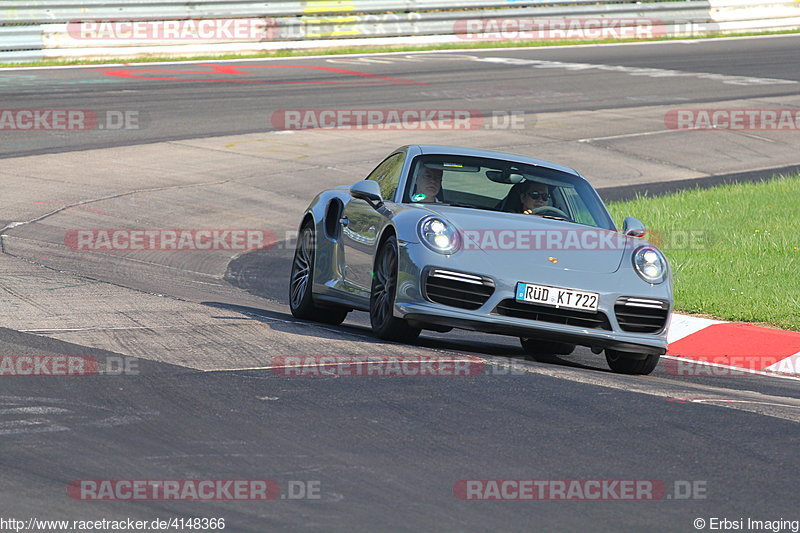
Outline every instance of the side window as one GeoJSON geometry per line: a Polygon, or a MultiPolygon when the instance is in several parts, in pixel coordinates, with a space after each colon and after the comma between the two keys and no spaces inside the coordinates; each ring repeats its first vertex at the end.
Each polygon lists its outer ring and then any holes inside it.
{"type": "Polygon", "coordinates": [[[382,197],[387,200],[392,199],[398,186],[405,158],[405,153],[398,153],[389,157],[376,167],[367,179],[377,182],[380,187],[382,197]]]}
{"type": "Polygon", "coordinates": [[[597,226],[598,225],[585,203],[577,191],[573,188],[565,188],[561,188],[564,200],[567,205],[567,210],[572,216],[575,222],[586,225],[593,226],[597,226]]]}

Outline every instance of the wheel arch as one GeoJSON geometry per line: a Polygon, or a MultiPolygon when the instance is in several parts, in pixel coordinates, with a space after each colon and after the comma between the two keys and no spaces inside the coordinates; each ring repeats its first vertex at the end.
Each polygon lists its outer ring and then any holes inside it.
{"type": "Polygon", "coordinates": [[[313,228],[314,225],[315,227],[315,220],[312,211],[308,211],[303,217],[299,226],[299,230],[305,227],[306,225],[311,224],[313,228]]]}
{"type": "Polygon", "coordinates": [[[373,271],[374,269],[380,252],[388,239],[393,236],[398,241],[398,236],[396,228],[392,224],[388,224],[383,230],[379,238],[378,243],[375,249],[375,254],[373,258],[373,271]]]}

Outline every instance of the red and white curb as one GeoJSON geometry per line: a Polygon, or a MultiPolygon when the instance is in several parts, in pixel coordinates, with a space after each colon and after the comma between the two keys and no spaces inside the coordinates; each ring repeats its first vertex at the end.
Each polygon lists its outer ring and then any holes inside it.
{"type": "Polygon", "coordinates": [[[716,375],[721,376],[758,374],[800,376],[800,332],[788,331],[756,326],[750,324],[722,321],[677,314],[673,314],[668,333],[669,344],[665,362],[667,372],[677,375],[716,375]]]}

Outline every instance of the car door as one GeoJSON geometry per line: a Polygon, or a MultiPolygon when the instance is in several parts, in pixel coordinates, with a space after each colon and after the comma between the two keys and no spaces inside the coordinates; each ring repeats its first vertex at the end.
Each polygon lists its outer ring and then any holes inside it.
{"type": "MultiPolygon", "coordinates": [[[[344,209],[341,221],[344,256],[344,279],[349,290],[353,291],[368,298],[371,289],[373,262],[377,250],[378,238],[387,221],[385,209],[377,210],[366,201],[351,197],[344,209]]],[[[375,168],[366,179],[375,181],[379,184],[383,201],[391,204],[400,179],[406,155],[403,151],[391,155],[375,168]]]]}

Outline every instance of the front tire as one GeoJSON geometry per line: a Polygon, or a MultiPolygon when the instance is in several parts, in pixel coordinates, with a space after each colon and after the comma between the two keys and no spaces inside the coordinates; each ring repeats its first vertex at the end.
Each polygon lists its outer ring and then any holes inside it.
{"type": "Polygon", "coordinates": [[[370,298],[370,320],[373,331],[377,337],[384,340],[399,341],[412,341],[418,337],[422,330],[410,326],[407,321],[393,315],[397,285],[398,273],[398,250],[397,241],[394,236],[389,236],[381,247],[376,258],[370,298]]]}
{"type": "Polygon", "coordinates": [[[316,249],[315,244],[315,235],[312,224],[308,223],[301,230],[298,240],[292,264],[290,279],[289,301],[292,314],[296,318],[315,321],[337,326],[342,323],[350,310],[339,308],[323,308],[316,306],[313,299],[312,288],[316,249]]]}
{"type": "Polygon", "coordinates": [[[660,354],[650,354],[642,356],[641,354],[634,354],[607,349],[606,348],[605,353],[609,367],[615,372],[624,374],[641,375],[648,375],[655,369],[660,359],[660,354]]]}

